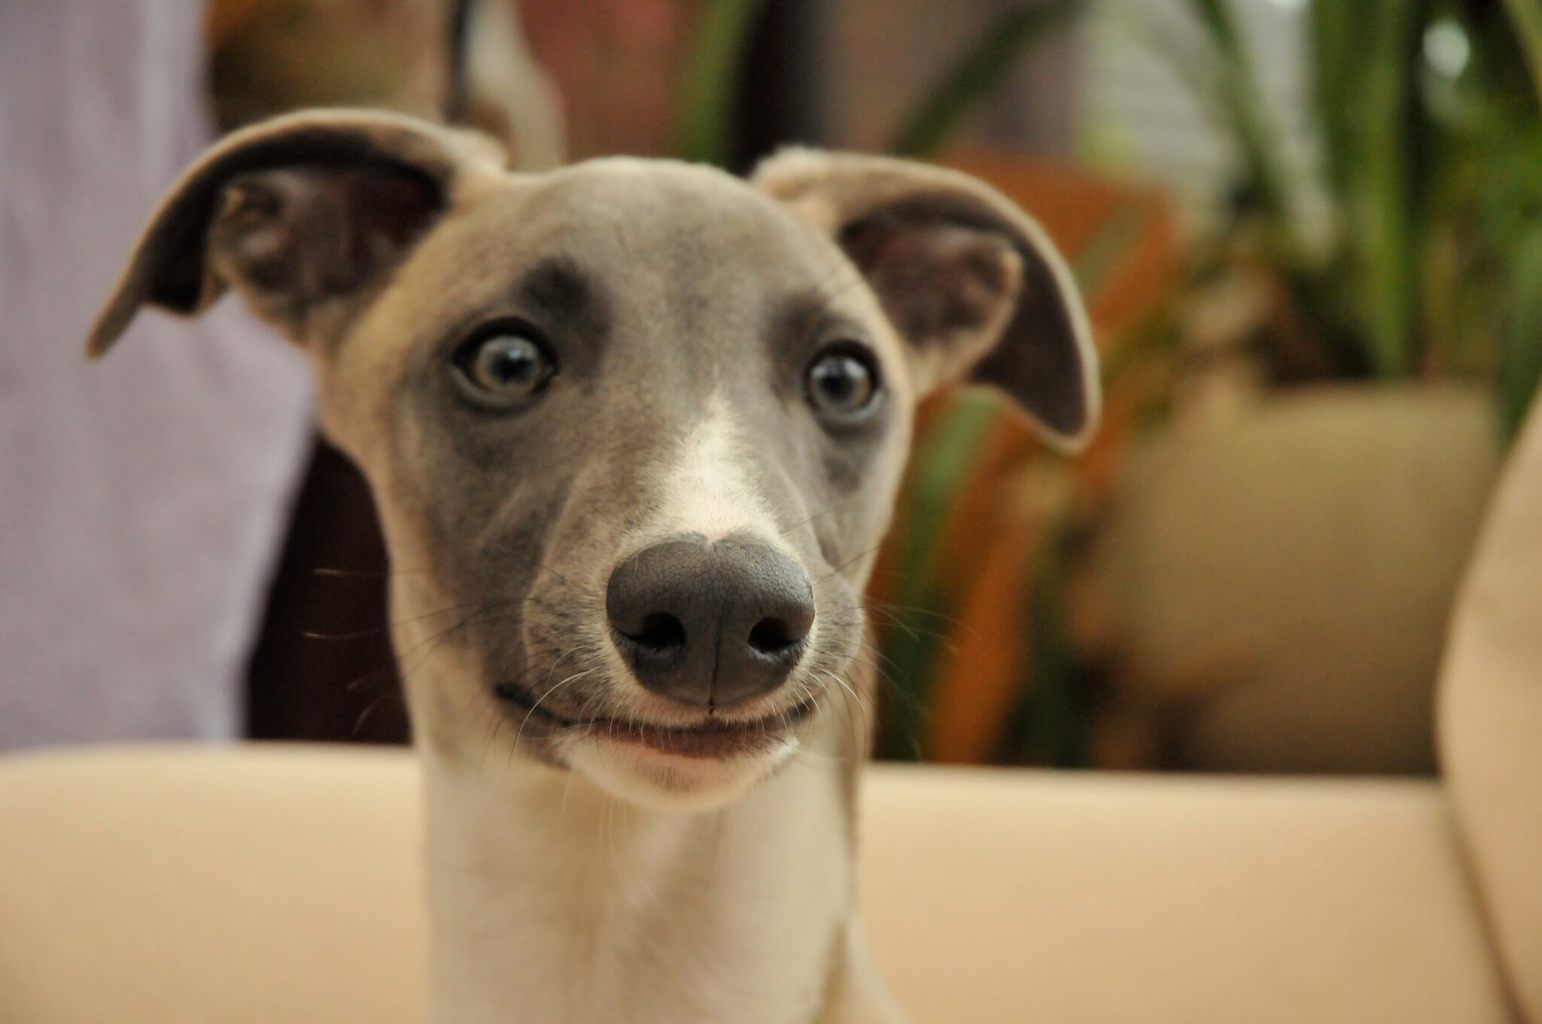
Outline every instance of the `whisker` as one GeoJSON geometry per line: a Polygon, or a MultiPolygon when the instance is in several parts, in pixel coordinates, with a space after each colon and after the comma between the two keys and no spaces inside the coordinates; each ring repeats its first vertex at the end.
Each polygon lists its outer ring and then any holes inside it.
{"type": "Polygon", "coordinates": [[[522,598],[503,601],[478,603],[470,602],[449,606],[402,619],[394,620],[383,625],[363,630],[343,633],[322,633],[308,630],[301,632],[301,636],[307,639],[327,641],[350,640],[376,636],[395,628],[473,607],[487,608],[500,607],[534,600],[530,598],[522,598]]]}
{"type": "Polygon", "coordinates": [[[326,578],[344,578],[387,579],[404,575],[412,575],[432,573],[432,569],[425,568],[419,569],[402,569],[368,570],[346,569],[334,567],[317,567],[310,570],[313,575],[326,578]]]}
{"type": "Polygon", "coordinates": [[[367,720],[375,709],[385,700],[387,693],[382,693],[368,703],[356,718],[351,732],[351,736],[358,736],[367,720]]]}
{"type": "Polygon", "coordinates": [[[838,574],[851,565],[877,551],[883,546],[882,541],[862,551],[832,567],[830,572],[820,577],[816,582],[822,582],[838,574]]]}
{"type": "Polygon", "coordinates": [[[785,527],[785,532],[791,532],[802,528],[822,517],[849,505],[863,495],[853,494],[843,499],[833,502],[822,510],[800,521],[785,527]]]}
{"type": "Polygon", "coordinates": [[[564,686],[593,674],[601,667],[596,665],[571,675],[549,688],[539,696],[522,720],[514,740],[514,745],[517,746],[521,740],[524,729],[530,718],[535,712],[543,701],[564,686]]]}
{"type": "Polygon", "coordinates": [[[964,621],[937,610],[918,606],[910,606],[869,600],[864,603],[871,609],[881,609],[891,612],[929,616],[940,620],[949,625],[958,626],[967,625],[964,621]]]}

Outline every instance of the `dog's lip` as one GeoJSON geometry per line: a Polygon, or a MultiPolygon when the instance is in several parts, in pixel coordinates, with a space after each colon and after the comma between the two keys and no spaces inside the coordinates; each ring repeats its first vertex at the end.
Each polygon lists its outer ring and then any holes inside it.
{"type": "Polygon", "coordinates": [[[813,697],[781,712],[754,719],[726,719],[710,717],[691,725],[668,725],[627,718],[607,717],[570,718],[537,703],[523,687],[515,683],[501,683],[493,689],[502,702],[523,709],[528,717],[553,728],[581,732],[608,742],[637,745],[676,756],[719,759],[752,752],[782,742],[790,731],[813,715],[818,703],[813,697]]]}

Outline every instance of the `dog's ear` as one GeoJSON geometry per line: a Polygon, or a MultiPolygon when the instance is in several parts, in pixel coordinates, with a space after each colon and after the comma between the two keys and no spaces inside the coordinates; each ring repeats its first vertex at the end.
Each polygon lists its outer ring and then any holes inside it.
{"type": "Polygon", "coordinates": [[[1095,427],[1100,401],[1096,359],[1086,314],[1067,265],[1040,226],[1002,195],[970,176],[905,160],[794,149],[772,156],[756,170],[752,181],[820,231],[831,236],[869,282],[893,326],[910,345],[922,389],[967,379],[998,387],[1016,400],[1043,438],[1064,451],[1082,447],[1095,427]]]}
{"type": "Polygon", "coordinates": [[[146,303],[186,316],[200,312],[231,286],[242,292],[257,313],[300,342],[325,310],[329,323],[334,311],[352,312],[448,207],[458,181],[475,172],[499,172],[505,164],[501,150],[483,137],[392,113],[338,110],[309,112],[277,118],[235,133],[218,143],[181,177],[152,216],[112,294],[98,316],[87,343],[90,357],[103,355],[146,303]]]}

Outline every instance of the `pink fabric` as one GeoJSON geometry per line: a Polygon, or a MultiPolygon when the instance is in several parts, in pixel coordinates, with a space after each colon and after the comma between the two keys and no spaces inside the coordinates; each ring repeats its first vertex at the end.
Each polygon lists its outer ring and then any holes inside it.
{"type": "Polygon", "coordinates": [[[81,355],[85,332],[155,200],[211,136],[202,101],[198,0],[51,0],[0,4],[0,748],[60,741],[136,737],[218,738],[239,730],[239,678],[308,430],[309,386],[300,357],[229,304],[204,321],[186,326],[147,311],[104,363],[86,366],[81,355]]]}

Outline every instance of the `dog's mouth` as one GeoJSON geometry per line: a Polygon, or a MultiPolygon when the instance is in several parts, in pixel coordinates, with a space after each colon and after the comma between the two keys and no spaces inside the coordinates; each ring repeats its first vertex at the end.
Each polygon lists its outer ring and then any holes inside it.
{"type": "Polygon", "coordinates": [[[813,715],[817,708],[817,699],[812,697],[785,710],[755,719],[726,719],[711,717],[690,725],[666,725],[628,718],[607,716],[569,717],[538,703],[520,684],[505,682],[494,687],[494,692],[501,703],[522,716],[521,727],[528,725],[538,726],[549,732],[558,731],[584,734],[604,742],[635,745],[657,752],[681,757],[705,759],[725,759],[759,752],[783,742],[794,729],[813,715]]]}

